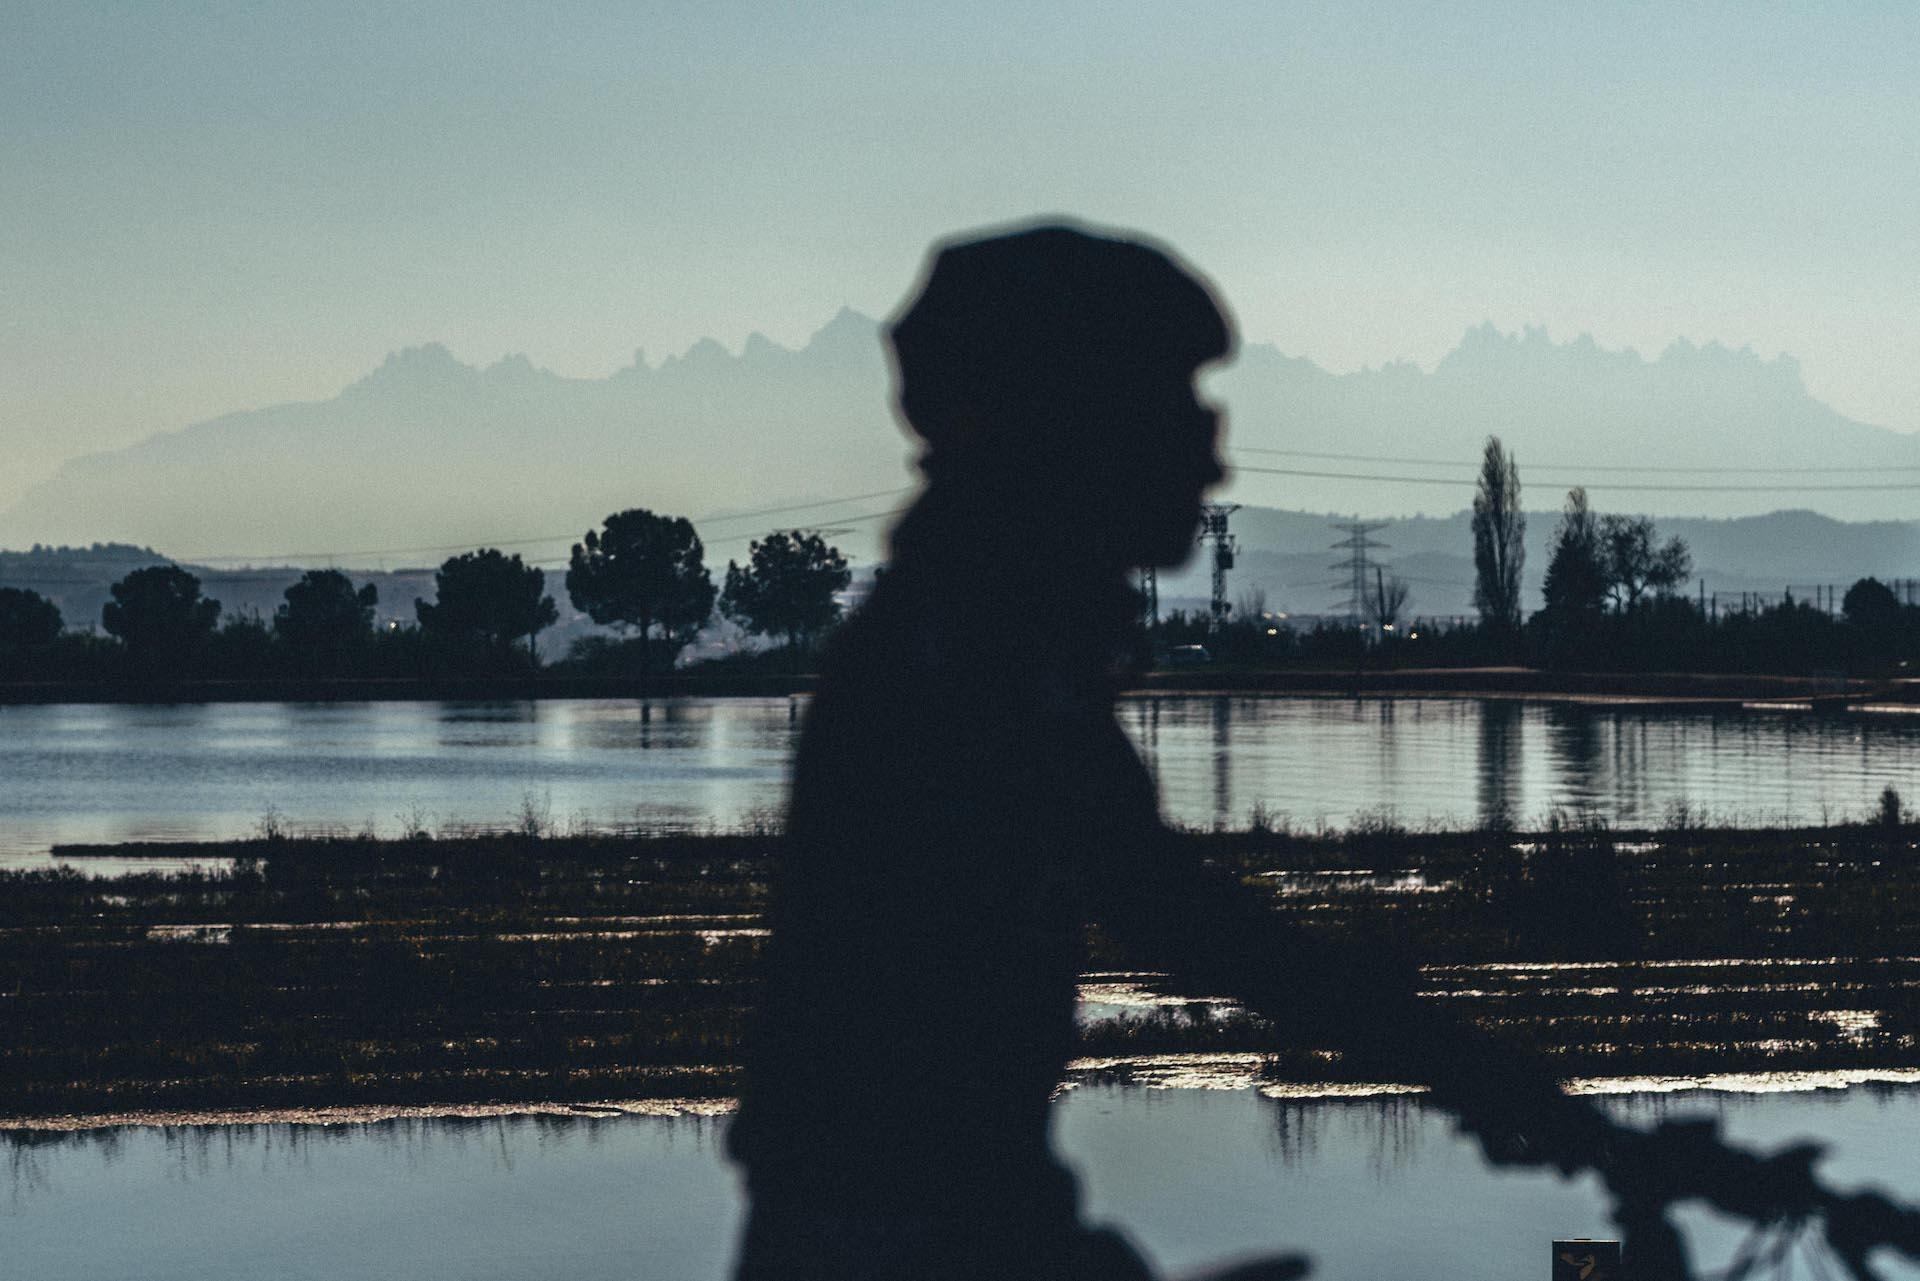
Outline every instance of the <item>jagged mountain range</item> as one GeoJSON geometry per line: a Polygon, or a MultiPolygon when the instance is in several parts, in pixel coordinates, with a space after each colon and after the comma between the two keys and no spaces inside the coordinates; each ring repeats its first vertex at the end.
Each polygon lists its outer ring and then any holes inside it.
{"type": "MultiPolygon", "coordinates": [[[[433,563],[440,547],[511,545],[548,564],[564,557],[566,542],[616,508],[639,506],[708,518],[717,560],[744,552],[745,538],[775,523],[844,524],[842,544],[871,559],[886,497],[729,522],[723,515],[909,486],[912,448],[891,419],[887,368],[874,320],[845,309],[797,350],[753,336],[737,354],[708,339],[658,364],[642,359],[603,379],[562,378],[515,356],[478,369],[435,344],[404,350],[332,399],[239,412],[69,463],[0,516],[0,546],[115,539],[164,547],[188,558],[372,565],[433,563]]],[[[1854,519],[1920,515],[1920,491],[1822,491],[1815,485],[1920,480],[1920,440],[1847,418],[1808,394],[1792,359],[1678,342],[1654,359],[1601,348],[1587,337],[1556,343],[1538,328],[1511,335],[1481,325],[1430,372],[1405,363],[1340,375],[1256,343],[1207,384],[1229,410],[1238,476],[1228,496],[1250,505],[1388,513],[1460,511],[1470,498],[1472,467],[1484,436],[1499,433],[1519,457],[1530,506],[1550,506],[1570,483],[1588,483],[1601,509],[1729,517],[1799,507],[1854,519]],[[1444,485],[1268,475],[1255,467],[1418,476],[1444,485]],[[1709,468],[1638,478],[1682,489],[1621,490],[1607,467],[1709,468]],[[1265,447],[1414,461],[1333,461],[1255,453],[1265,447]],[[1698,484],[1773,486],[1749,493],[1706,492],[1698,484]],[[1837,465],[1876,470],[1850,475],[1814,473],[1837,465]],[[1790,468],[1768,476],[1731,468],[1790,468]]],[[[1804,551],[1820,563],[1858,559],[1814,546],[1804,551]]]]}
{"type": "Polygon", "coordinates": [[[262,560],[423,563],[437,547],[520,544],[541,560],[564,559],[566,544],[610,511],[633,506],[698,516],[908,485],[906,442],[888,417],[885,367],[872,321],[845,310],[797,352],[755,336],[737,356],[711,341],[653,366],[643,359],[604,379],[561,378],[516,356],[482,369],[463,364],[437,343],[404,350],[330,400],[234,413],[119,450],[75,459],[0,516],[0,544],[117,541],[156,545],[202,560],[256,552],[262,560]],[[393,555],[337,556],[393,547],[393,555]]]}

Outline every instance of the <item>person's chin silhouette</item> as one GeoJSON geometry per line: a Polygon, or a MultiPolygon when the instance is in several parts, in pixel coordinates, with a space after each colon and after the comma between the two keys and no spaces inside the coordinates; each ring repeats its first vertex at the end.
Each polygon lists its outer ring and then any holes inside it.
{"type": "MultiPolygon", "coordinates": [[[[1231,328],[1208,289],[1166,252],[1136,239],[1054,224],[949,243],[936,251],[917,295],[891,325],[901,416],[924,443],[925,491],[893,533],[893,559],[866,604],[830,644],[796,755],[784,860],[774,888],[766,990],[749,1043],[744,1097],[728,1145],[745,1170],[752,1206],[737,1265],[740,1279],[1147,1278],[1152,1272],[1118,1236],[1080,1224],[1075,1183],[1049,1151],[1048,1107],[1075,1044],[1074,1004],[1086,921],[1151,922],[1169,883],[1154,785],[1112,715],[1112,673],[1139,613],[1128,572],[1187,559],[1205,491],[1220,480],[1217,413],[1195,397],[1196,371],[1232,350],[1231,328]]],[[[1150,944],[1168,931],[1152,924],[1135,932],[1150,944]]]]}

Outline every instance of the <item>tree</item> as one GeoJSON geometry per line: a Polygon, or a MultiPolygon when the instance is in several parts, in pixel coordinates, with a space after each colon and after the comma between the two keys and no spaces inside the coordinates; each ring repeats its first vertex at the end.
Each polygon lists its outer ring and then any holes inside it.
{"type": "Polygon", "coordinates": [[[1543,586],[1545,612],[1563,625],[1580,616],[1600,613],[1604,607],[1609,581],[1597,517],[1592,513],[1584,487],[1570,490],[1553,537],[1553,547],[1543,586]]]}
{"type": "Polygon", "coordinates": [[[1382,568],[1375,566],[1375,584],[1366,602],[1367,612],[1378,631],[1384,634],[1394,632],[1409,595],[1409,583],[1396,575],[1386,574],[1382,568]]]}
{"type": "Polygon", "coordinates": [[[539,568],[525,565],[518,554],[508,555],[490,547],[448,559],[435,573],[436,599],[432,604],[417,598],[415,607],[421,628],[436,642],[458,649],[481,648],[504,660],[510,655],[514,640],[526,637],[528,658],[537,665],[536,634],[559,619],[553,599],[545,593],[545,576],[539,568]]]}
{"type": "Polygon", "coordinates": [[[1853,634],[1858,652],[1864,656],[1883,657],[1907,650],[1907,638],[1902,635],[1908,630],[1903,625],[1912,612],[1901,603],[1892,589],[1875,578],[1865,577],[1852,584],[1843,597],[1842,608],[1847,627],[1853,634]]]}
{"type": "Polygon", "coordinates": [[[122,640],[135,664],[148,666],[181,660],[203,646],[214,630],[220,611],[219,601],[202,598],[200,579],[172,564],[135,570],[110,587],[112,599],[103,606],[102,621],[106,631],[122,640]]]}
{"type": "Polygon", "coordinates": [[[673,652],[689,641],[711,615],[717,590],[704,563],[704,548],[690,520],[658,515],[644,509],[631,509],[607,516],[600,532],[588,531],[583,542],[573,546],[565,583],[572,603],[599,624],[635,631],[641,642],[642,672],[651,671],[654,660],[652,649],[656,627],[673,652]]]}
{"type": "Polygon", "coordinates": [[[63,630],[63,620],[57,605],[34,591],[14,588],[0,588],[0,650],[51,645],[63,630]]]}
{"type": "Polygon", "coordinates": [[[252,610],[239,616],[229,615],[209,639],[206,649],[208,669],[224,677],[266,677],[281,671],[281,651],[275,642],[274,631],[252,610]]]}
{"type": "Polygon", "coordinates": [[[1895,593],[1874,577],[1864,577],[1850,586],[1842,599],[1842,610],[1848,624],[1869,633],[1878,633],[1890,630],[1898,620],[1902,607],[1895,593]]]}
{"type": "Polygon", "coordinates": [[[1631,610],[1648,591],[1663,595],[1682,583],[1691,571],[1691,556],[1686,544],[1676,536],[1662,546],[1656,546],[1652,519],[1609,514],[1599,519],[1599,537],[1603,565],[1610,594],[1622,610],[1631,610]]]}
{"type": "Polygon", "coordinates": [[[363,644],[370,638],[378,595],[376,586],[369,583],[356,591],[347,575],[335,569],[308,571],[284,591],[285,603],[277,609],[273,622],[274,633],[290,647],[312,658],[337,661],[363,644]]]}
{"type": "Polygon", "coordinates": [[[1497,435],[1487,437],[1471,523],[1476,574],[1475,605],[1486,627],[1498,633],[1511,634],[1520,624],[1520,585],[1525,556],[1524,539],[1526,525],[1516,461],[1503,447],[1497,435]]]}
{"type": "Polygon", "coordinates": [[[813,637],[836,621],[841,611],[835,594],[845,589],[852,578],[845,556],[815,533],[798,530],[774,533],[751,543],[748,566],[729,561],[720,609],[754,634],[784,636],[789,649],[799,653],[813,637]]]}

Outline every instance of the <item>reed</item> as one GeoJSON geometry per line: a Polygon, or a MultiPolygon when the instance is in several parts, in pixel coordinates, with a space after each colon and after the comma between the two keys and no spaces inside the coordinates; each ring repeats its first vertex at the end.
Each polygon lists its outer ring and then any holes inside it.
{"type": "MultiPolygon", "coordinates": [[[[215,869],[94,879],[71,869],[0,873],[0,1110],[12,1115],[133,1108],[551,1100],[728,1093],[758,980],[766,886],[780,855],[775,832],[587,832],[543,820],[508,832],[428,833],[420,819],[401,835],[261,833],[233,843],[61,850],[79,865],[93,856],[218,859],[215,869]]],[[[1854,821],[1793,830],[1714,822],[1690,810],[1651,830],[1618,830],[1569,814],[1518,831],[1407,829],[1386,814],[1341,831],[1301,831],[1271,814],[1243,831],[1184,832],[1176,837],[1269,895],[1278,926],[1373,939],[1423,964],[1425,997],[1463,1010],[1495,1033],[1548,1053],[1572,1075],[1910,1066],[1920,1061],[1920,961],[1920,901],[1920,858],[1903,806],[1854,821]]],[[[1337,1076],[1339,1064],[1277,1024],[1234,1010],[1198,1017],[1189,1006],[1086,1027],[1087,1055],[1257,1052],[1277,1075],[1337,1076]]],[[[1092,929],[1095,965],[1138,966],[1092,929]]]]}

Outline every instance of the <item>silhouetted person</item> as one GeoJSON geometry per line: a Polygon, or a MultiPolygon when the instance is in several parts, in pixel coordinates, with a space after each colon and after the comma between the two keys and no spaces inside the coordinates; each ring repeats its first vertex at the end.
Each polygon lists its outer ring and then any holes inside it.
{"type": "Polygon", "coordinates": [[[1090,918],[1194,980],[1263,996],[1278,993],[1234,968],[1257,946],[1258,914],[1227,881],[1181,863],[1160,823],[1154,785],[1113,716],[1113,674],[1138,610],[1129,571],[1184,562],[1193,545],[1203,493],[1221,479],[1215,411],[1195,398],[1196,371],[1231,351],[1231,330],[1207,289],[1159,248],[1064,226],[1045,226],[939,248],[919,293],[891,327],[902,417],[924,443],[925,492],[894,530],[891,563],[870,599],[830,645],[795,760],[785,860],[774,889],[768,987],[750,1045],[743,1105],[729,1136],[753,1202],[738,1267],[740,1278],[1141,1278],[1152,1275],[1120,1237],[1080,1225],[1075,1184],[1048,1147],[1049,1102],[1075,1044],[1075,988],[1090,918]]]}

